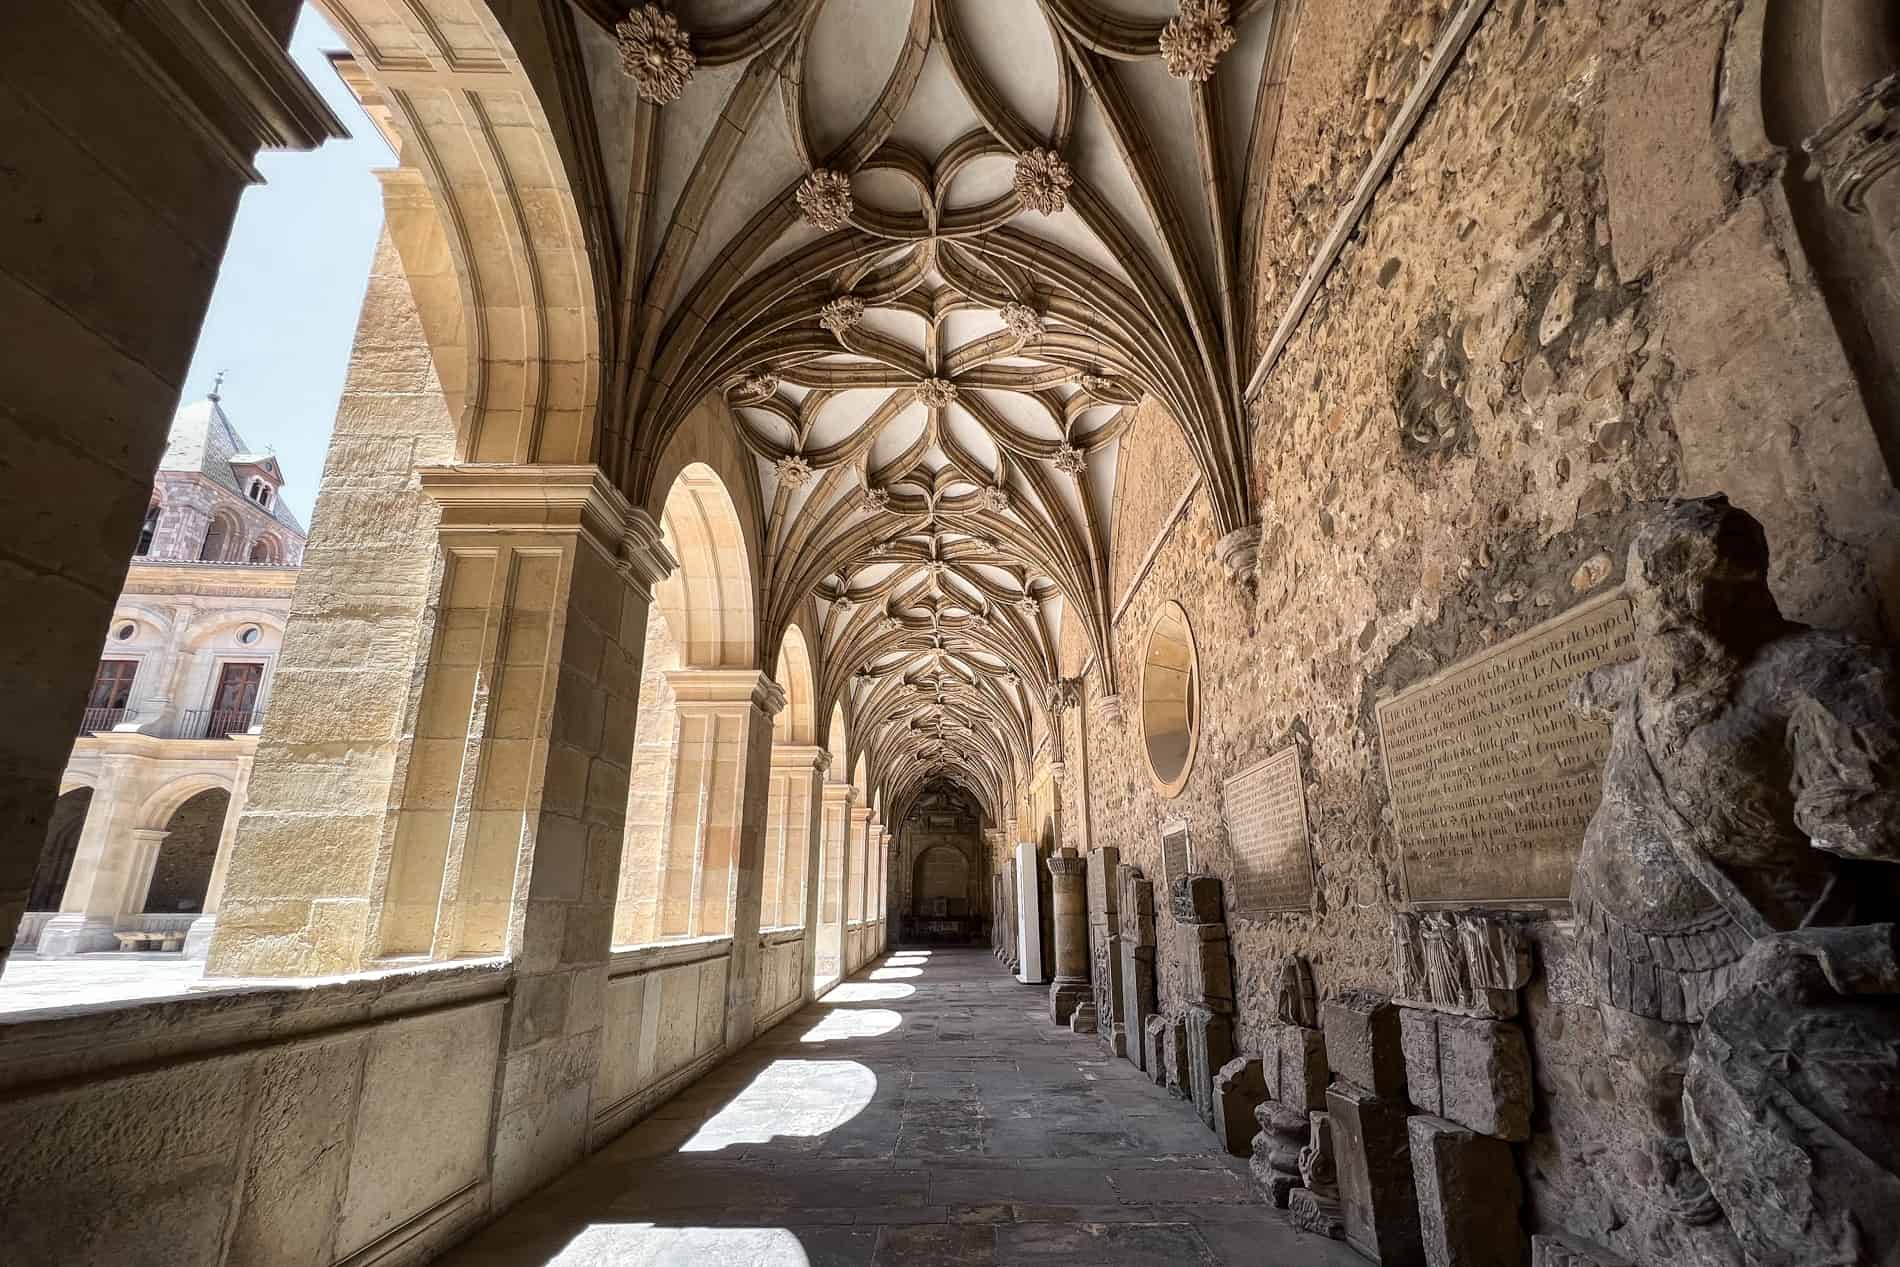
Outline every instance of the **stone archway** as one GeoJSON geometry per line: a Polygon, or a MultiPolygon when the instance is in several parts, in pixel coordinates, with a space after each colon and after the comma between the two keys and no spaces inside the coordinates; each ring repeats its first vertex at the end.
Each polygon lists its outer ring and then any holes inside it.
{"type": "Polygon", "coordinates": [[[94,793],[91,786],[79,786],[63,792],[55,805],[30,890],[26,909],[30,911],[57,911],[62,900],[94,793]]]}
{"type": "Polygon", "coordinates": [[[737,768],[732,758],[739,719],[720,707],[729,691],[749,692],[756,683],[757,633],[756,580],[739,507],[720,474],[704,463],[688,463],[676,477],[660,513],[662,540],[679,567],[655,587],[649,612],[633,767],[614,925],[614,945],[627,945],[723,932],[732,920],[731,889],[738,849],[739,789],[728,785],[737,768]]]}
{"type": "Polygon", "coordinates": [[[197,791],[185,799],[166,817],[162,829],[166,833],[153,861],[151,876],[141,908],[147,914],[182,914],[203,912],[225,820],[231,805],[231,793],[220,786],[197,791]]]}

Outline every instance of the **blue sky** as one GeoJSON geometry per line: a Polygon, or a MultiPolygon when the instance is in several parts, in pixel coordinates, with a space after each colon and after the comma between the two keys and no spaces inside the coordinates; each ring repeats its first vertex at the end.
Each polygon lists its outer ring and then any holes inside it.
{"type": "Polygon", "coordinates": [[[288,481],[281,496],[308,526],[382,215],[379,185],[370,168],[392,166],[395,158],[322,54],[345,45],[319,14],[306,5],[292,41],[291,54],[351,133],[349,141],[331,141],[310,153],[265,153],[256,162],[267,182],[246,191],[186,381],[184,402],[204,398],[223,369],[222,406],[249,445],[275,448],[288,481]]]}

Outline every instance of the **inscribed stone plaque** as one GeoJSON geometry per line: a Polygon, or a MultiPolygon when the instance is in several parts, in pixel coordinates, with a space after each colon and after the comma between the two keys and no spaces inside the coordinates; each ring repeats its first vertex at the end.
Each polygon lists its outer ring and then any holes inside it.
{"type": "Polygon", "coordinates": [[[1224,780],[1222,791],[1223,815],[1235,861],[1235,910],[1244,913],[1311,909],[1313,897],[1313,878],[1298,747],[1290,744],[1269,758],[1224,780]]]}
{"type": "Polygon", "coordinates": [[[1171,886],[1174,880],[1190,873],[1192,866],[1188,823],[1181,819],[1161,824],[1161,837],[1164,886],[1171,886]]]}
{"type": "Polygon", "coordinates": [[[1634,633],[1628,601],[1612,594],[1586,604],[1376,704],[1384,761],[1396,818],[1406,896],[1414,903],[1443,905],[1476,902],[1559,902],[1568,898],[1573,865],[1589,819],[1598,804],[1610,730],[1569,713],[1565,700],[1571,684],[1592,669],[1633,657],[1634,633]]]}

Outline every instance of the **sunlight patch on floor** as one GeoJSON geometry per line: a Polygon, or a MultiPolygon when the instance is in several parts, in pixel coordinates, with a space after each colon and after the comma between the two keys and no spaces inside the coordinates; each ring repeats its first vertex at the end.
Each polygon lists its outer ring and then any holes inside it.
{"type": "Polygon", "coordinates": [[[874,981],[921,976],[923,971],[922,967],[912,967],[901,966],[880,968],[868,973],[870,979],[874,981]]]}
{"type": "Polygon", "coordinates": [[[777,1137],[816,1137],[828,1133],[859,1114],[870,1102],[878,1084],[875,1073],[856,1061],[779,1059],[772,1062],[741,1092],[703,1124],[679,1149],[680,1153],[714,1152],[736,1144],[766,1143],[777,1137]]]}
{"type": "Polygon", "coordinates": [[[542,1267],[663,1267],[692,1262],[715,1263],[725,1267],[809,1267],[810,1261],[795,1233],[785,1228],[664,1227],[651,1223],[591,1224],[542,1267]]]}
{"type": "Polygon", "coordinates": [[[833,1010],[799,1038],[800,1043],[815,1043],[882,1036],[897,1029],[902,1023],[902,1016],[894,1010],[875,1008],[838,1008],[833,1010]]]}
{"type": "Polygon", "coordinates": [[[880,983],[864,982],[847,982],[836,987],[818,1002],[820,1006],[836,1004],[899,1000],[915,995],[916,987],[908,984],[893,982],[880,983]]]}

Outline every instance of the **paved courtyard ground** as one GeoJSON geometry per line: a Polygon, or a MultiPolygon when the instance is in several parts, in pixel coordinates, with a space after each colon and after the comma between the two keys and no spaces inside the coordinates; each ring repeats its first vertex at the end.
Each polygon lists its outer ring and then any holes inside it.
{"type": "Polygon", "coordinates": [[[706,1264],[722,1267],[1056,1267],[1363,1267],[1345,1246],[1297,1231],[1250,1192],[1245,1163],[1222,1153],[1193,1112],[1089,1036],[1074,1036],[1048,1020],[1046,989],[1020,985],[984,950],[896,952],[772,1031],[602,1151],[441,1261],[449,1267],[558,1267],[706,1264]]]}

